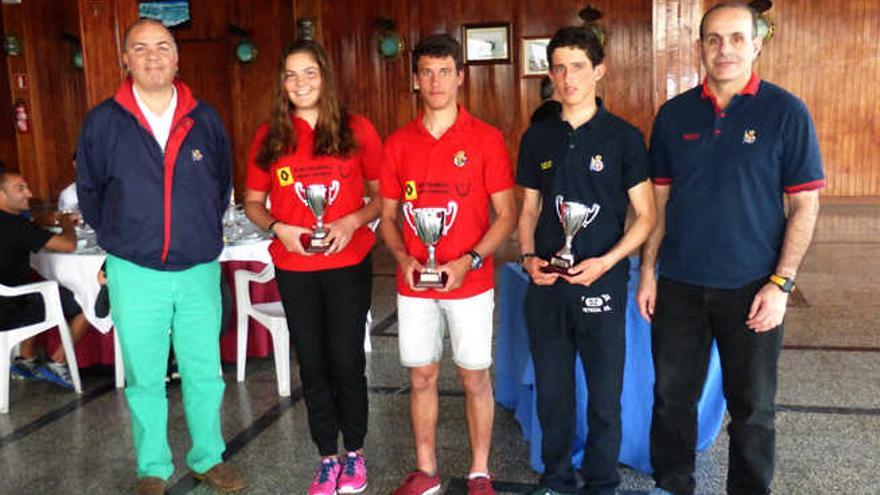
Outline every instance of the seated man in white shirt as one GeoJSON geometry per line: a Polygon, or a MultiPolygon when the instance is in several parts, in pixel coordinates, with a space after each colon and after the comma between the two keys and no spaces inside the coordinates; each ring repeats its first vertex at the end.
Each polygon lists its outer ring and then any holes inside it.
{"type": "MultiPolygon", "coordinates": [[[[58,210],[62,212],[78,212],[78,199],[76,189],[76,183],[74,182],[67,186],[60,192],[58,200],[58,210]]],[[[73,169],[76,170],[76,160],[74,155],[71,162],[73,169]]]]}

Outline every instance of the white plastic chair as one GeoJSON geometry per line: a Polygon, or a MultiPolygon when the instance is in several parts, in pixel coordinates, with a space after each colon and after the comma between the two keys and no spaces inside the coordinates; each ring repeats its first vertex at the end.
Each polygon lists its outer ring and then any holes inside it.
{"type": "Polygon", "coordinates": [[[10,330],[0,331],[0,413],[9,413],[9,388],[11,356],[13,350],[20,342],[57,326],[59,330],[76,393],[81,394],[82,390],[74,346],[67,322],[64,317],[59,295],[58,282],[49,280],[13,287],[0,285],[0,297],[14,297],[38,292],[43,298],[45,309],[45,319],[40,322],[10,330]]]}
{"type": "Polygon", "coordinates": [[[248,335],[248,318],[253,318],[267,328],[272,339],[279,395],[283,397],[290,396],[290,362],[289,355],[290,349],[288,329],[284,311],[281,302],[275,302],[252,304],[250,296],[250,282],[264,283],[268,282],[274,278],[274,267],[270,262],[259,274],[246,270],[237,270],[234,275],[236,300],[237,326],[237,356],[236,369],[238,382],[244,381],[248,335]]]}

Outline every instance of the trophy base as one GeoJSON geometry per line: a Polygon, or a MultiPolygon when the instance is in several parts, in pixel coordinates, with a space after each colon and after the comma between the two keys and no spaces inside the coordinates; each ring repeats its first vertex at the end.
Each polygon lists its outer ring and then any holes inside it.
{"type": "Polygon", "coordinates": [[[572,275],[570,270],[573,265],[572,261],[567,259],[554,256],[550,261],[548,265],[542,266],[539,270],[545,273],[555,273],[565,275],[572,275]]]}
{"type": "Polygon", "coordinates": [[[440,288],[445,287],[449,276],[443,272],[416,272],[413,273],[414,283],[415,286],[421,288],[440,288]]]}
{"type": "Polygon", "coordinates": [[[330,246],[330,242],[324,237],[319,237],[311,236],[308,234],[302,234],[300,237],[300,241],[305,251],[309,253],[322,253],[327,251],[330,246]]]}

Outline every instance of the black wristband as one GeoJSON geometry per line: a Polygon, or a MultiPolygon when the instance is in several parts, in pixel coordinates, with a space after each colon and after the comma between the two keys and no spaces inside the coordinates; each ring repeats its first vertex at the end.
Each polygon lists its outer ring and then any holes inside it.
{"type": "Polygon", "coordinates": [[[521,265],[525,262],[527,258],[539,256],[535,253],[522,253],[518,258],[518,263],[521,265]]]}
{"type": "Polygon", "coordinates": [[[275,219],[276,220],[271,221],[267,227],[266,230],[268,232],[274,234],[273,230],[272,230],[274,226],[278,223],[279,223],[279,220],[275,219]]]}

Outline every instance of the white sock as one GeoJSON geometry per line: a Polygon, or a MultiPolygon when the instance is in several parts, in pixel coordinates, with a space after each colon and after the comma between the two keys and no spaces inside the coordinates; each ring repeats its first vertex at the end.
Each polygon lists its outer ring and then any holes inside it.
{"type": "Polygon", "coordinates": [[[488,478],[490,477],[488,473],[484,472],[472,472],[468,474],[468,479],[474,479],[480,477],[484,477],[488,478]]]}

